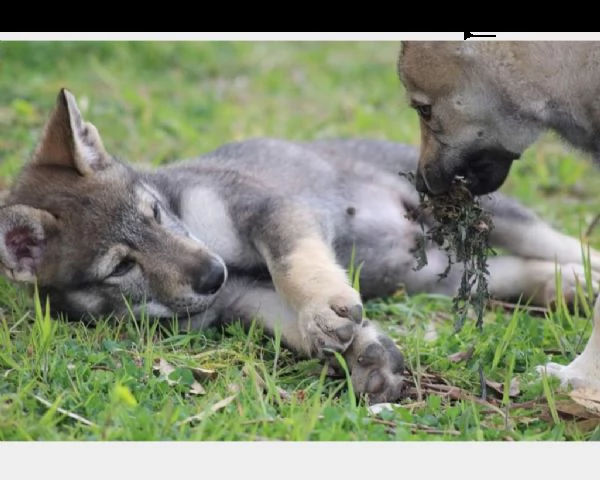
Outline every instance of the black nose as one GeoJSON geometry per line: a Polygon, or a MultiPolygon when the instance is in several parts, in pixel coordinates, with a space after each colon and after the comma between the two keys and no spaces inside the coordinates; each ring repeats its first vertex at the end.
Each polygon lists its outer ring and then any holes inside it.
{"type": "Polygon", "coordinates": [[[202,273],[194,276],[193,288],[196,293],[204,295],[210,295],[216,293],[224,283],[226,278],[226,269],[224,265],[221,261],[215,259],[211,259],[209,265],[203,265],[202,273]]]}
{"type": "Polygon", "coordinates": [[[514,160],[519,158],[518,154],[500,148],[488,149],[474,152],[467,156],[466,166],[467,166],[464,176],[467,181],[467,186],[473,195],[484,195],[494,192],[500,188],[506,180],[514,160]]]}

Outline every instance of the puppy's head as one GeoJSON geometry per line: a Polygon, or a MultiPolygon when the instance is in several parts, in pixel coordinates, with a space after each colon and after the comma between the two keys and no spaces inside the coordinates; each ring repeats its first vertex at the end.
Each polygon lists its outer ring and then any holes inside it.
{"type": "Polygon", "coordinates": [[[4,206],[0,208],[0,271],[13,280],[30,283],[36,282],[42,294],[48,296],[53,310],[74,318],[113,314],[121,316],[130,312],[161,317],[196,314],[206,310],[225,281],[227,272],[223,260],[190,234],[169,208],[167,202],[133,170],[110,156],[106,151],[96,128],[83,120],[74,98],[68,91],[63,89],[32,158],[23,169],[12,188],[4,206]]]}
{"type": "Polygon", "coordinates": [[[399,76],[404,86],[411,106],[419,115],[421,138],[421,146],[417,176],[417,188],[421,191],[434,195],[446,192],[456,176],[464,177],[471,192],[477,195],[489,193],[498,189],[506,179],[512,164],[539,135],[542,129],[531,120],[525,117],[510,99],[494,76],[497,45],[485,45],[497,42],[403,42],[398,61],[399,76]]]}

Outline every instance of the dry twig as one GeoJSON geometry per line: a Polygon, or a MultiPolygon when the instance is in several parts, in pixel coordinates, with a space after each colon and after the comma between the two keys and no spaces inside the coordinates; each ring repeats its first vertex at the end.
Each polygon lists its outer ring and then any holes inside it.
{"type": "MultiPolygon", "coordinates": [[[[77,414],[64,409],[60,407],[56,407],[56,411],[85,425],[93,427],[97,427],[97,425],[89,420],[77,414]]],[[[50,408],[54,405],[50,402],[37,395],[34,395],[34,398],[45,406],[50,408]]]]}

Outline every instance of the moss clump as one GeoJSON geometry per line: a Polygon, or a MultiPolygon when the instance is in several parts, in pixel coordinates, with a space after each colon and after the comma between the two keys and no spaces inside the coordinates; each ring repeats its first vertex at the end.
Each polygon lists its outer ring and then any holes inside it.
{"type": "MultiPolygon", "coordinates": [[[[477,198],[470,193],[463,179],[457,177],[446,194],[431,197],[420,193],[420,204],[416,211],[410,213],[411,218],[420,222],[423,232],[414,251],[417,262],[416,270],[424,267],[427,263],[426,251],[428,242],[434,242],[448,254],[448,266],[440,276],[447,276],[453,264],[462,263],[464,268],[458,293],[453,300],[454,310],[457,316],[456,323],[457,330],[461,328],[467,316],[469,306],[473,307],[477,320],[477,326],[481,328],[485,309],[490,297],[488,290],[488,274],[487,259],[489,255],[495,253],[488,242],[493,225],[491,215],[484,211],[477,198]],[[426,229],[425,218],[430,219],[431,227],[426,229]]],[[[412,172],[404,175],[414,184],[415,176],[412,172]]]]}

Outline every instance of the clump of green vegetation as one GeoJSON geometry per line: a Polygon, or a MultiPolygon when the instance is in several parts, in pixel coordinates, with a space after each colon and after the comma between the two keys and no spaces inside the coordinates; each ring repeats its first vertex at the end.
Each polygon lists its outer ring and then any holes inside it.
{"type": "MultiPolygon", "coordinates": [[[[477,198],[471,194],[462,178],[456,178],[447,193],[433,197],[420,193],[420,206],[410,217],[419,221],[424,233],[418,242],[414,252],[417,262],[416,269],[422,269],[427,263],[427,245],[430,240],[441,247],[448,254],[448,266],[440,276],[447,276],[453,264],[462,263],[464,268],[458,293],[453,299],[454,310],[457,315],[456,330],[462,328],[471,305],[477,317],[477,326],[482,327],[484,311],[490,297],[487,278],[488,274],[487,257],[494,252],[488,240],[494,224],[490,214],[484,211],[477,198]],[[429,217],[433,222],[433,226],[426,230],[424,219],[429,217]]],[[[411,172],[404,175],[414,183],[415,175],[411,172]]]]}

